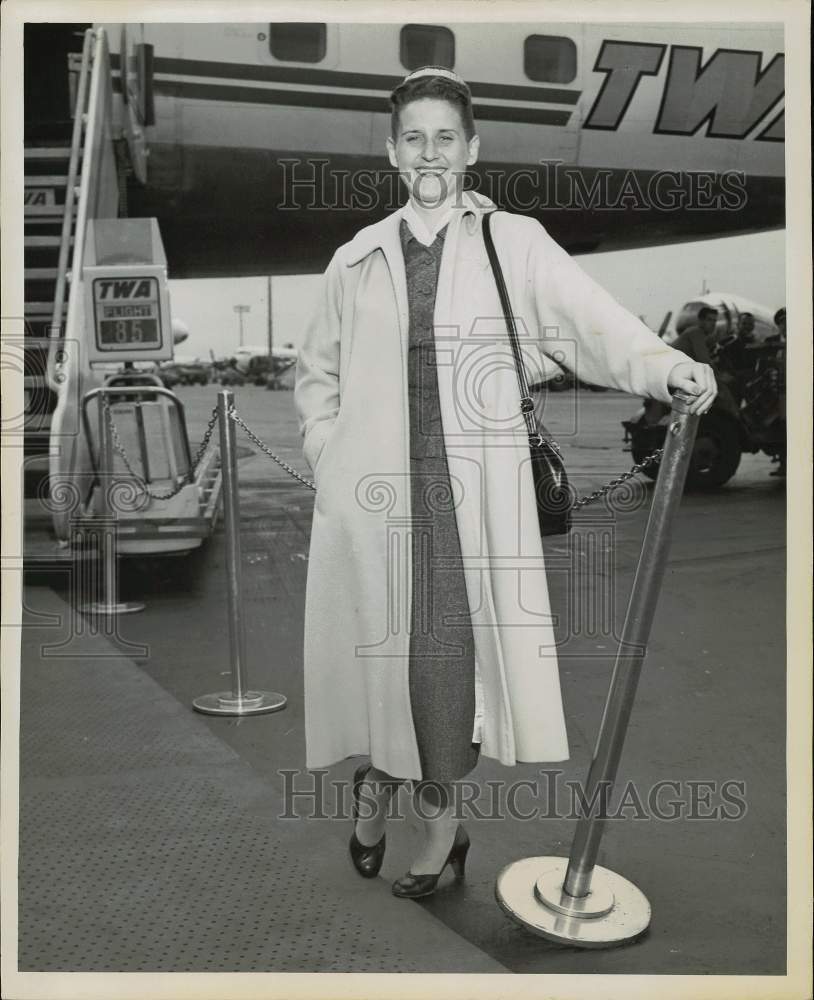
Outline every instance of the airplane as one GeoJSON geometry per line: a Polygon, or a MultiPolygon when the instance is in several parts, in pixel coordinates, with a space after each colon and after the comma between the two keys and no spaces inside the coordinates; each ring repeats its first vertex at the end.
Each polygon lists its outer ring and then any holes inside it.
{"type": "Polygon", "coordinates": [[[290,346],[273,346],[270,351],[268,345],[246,345],[238,348],[230,354],[234,361],[234,367],[243,374],[248,372],[253,358],[270,358],[275,363],[275,367],[288,367],[298,359],[298,350],[290,346]]]}
{"type": "Polygon", "coordinates": [[[398,178],[385,159],[384,139],[389,130],[388,93],[410,70],[428,63],[451,66],[471,84],[482,158],[472,172],[473,183],[502,207],[539,218],[555,239],[573,254],[637,247],[778,228],[784,226],[784,38],[780,25],[670,24],[386,24],[289,22],[213,24],[107,24],[119,117],[128,139],[132,177],[128,190],[128,214],[157,217],[174,278],[322,271],[336,247],[402,203],[398,178]]]}
{"type": "Polygon", "coordinates": [[[268,345],[244,345],[234,350],[231,355],[240,361],[244,360],[248,360],[254,357],[266,357],[270,356],[276,359],[283,360],[295,359],[299,356],[297,349],[289,345],[273,346],[270,351],[268,345]]]}
{"type": "MultiPolygon", "coordinates": [[[[25,283],[25,497],[36,507],[44,494],[79,485],[81,509],[104,509],[87,410],[126,395],[120,374],[109,384],[103,368],[116,358],[125,365],[166,357],[168,312],[159,293],[167,278],[314,273],[324,269],[337,246],[402,203],[400,180],[385,158],[390,92],[410,70],[430,63],[454,68],[471,86],[483,158],[472,172],[472,185],[503,208],[533,216],[572,254],[637,247],[781,228],[785,222],[783,33],[781,25],[745,24],[371,24],[306,22],[97,24],[26,23],[24,39],[25,283]]],[[[219,482],[214,448],[191,465],[189,444],[171,428],[184,425],[180,401],[152,388],[144,405],[165,407],[162,446],[148,445],[133,406],[117,416],[119,435],[126,428],[138,463],[152,474],[160,453],[166,488],[127,524],[129,552],[180,551],[199,544],[212,527],[219,482]]],[[[68,544],[71,510],[53,512],[53,528],[61,545],[68,544]]]]}

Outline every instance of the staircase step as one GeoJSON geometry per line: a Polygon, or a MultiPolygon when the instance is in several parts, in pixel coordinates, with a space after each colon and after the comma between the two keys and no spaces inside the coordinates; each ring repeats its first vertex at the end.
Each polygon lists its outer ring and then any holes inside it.
{"type": "MultiPolygon", "coordinates": [[[[38,316],[50,318],[53,311],[53,301],[26,301],[24,305],[24,311],[26,316],[38,316]]],[[[67,312],[67,303],[63,305],[63,314],[67,312]]]]}
{"type": "Polygon", "coordinates": [[[24,178],[24,187],[66,187],[67,183],[67,176],[64,174],[29,174],[27,173],[24,178]]]}
{"type": "Polygon", "coordinates": [[[26,267],[24,271],[24,280],[56,280],[58,273],[58,268],[38,267],[26,267]]]}
{"type": "Polygon", "coordinates": [[[34,216],[61,219],[64,214],[65,203],[56,203],[52,205],[24,205],[24,216],[34,216]]]}
{"type": "MultiPolygon", "coordinates": [[[[29,248],[44,249],[53,248],[58,250],[61,244],[61,235],[55,234],[48,234],[44,235],[24,235],[24,247],[29,248]]],[[[73,244],[74,240],[74,236],[70,236],[70,243],[73,244]]]]}
{"type": "Polygon", "coordinates": [[[71,146],[26,146],[24,153],[25,159],[41,159],[45,160],[50,159],[70,159],[71,146]]]}

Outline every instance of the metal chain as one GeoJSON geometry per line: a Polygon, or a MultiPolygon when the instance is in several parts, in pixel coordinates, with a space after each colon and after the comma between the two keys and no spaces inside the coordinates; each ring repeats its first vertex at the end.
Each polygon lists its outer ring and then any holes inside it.
{"type": "Polygon", "coordinates": [[[227,411],[229,416],[240,426],[251,440],[255,444],[269,457],[284,469],[289,474],[311,490],[316,491],[316,485],[312,481],[308,480],[301,475],[290,465],[273,452],[245,423],[237,412],[233,403],[227,411]]]}
{"type": "Polygon", "coordinates": [[[640,462],[634,465],[630,470],[611,480],[599,489],[576,499],[573,504],[571,509],[579,509],[604,497],[614,489],[635,476],[649,466],[660,460],[664,452],[664,448],[659,448],[640,462]]]}
{"type": "MultiPolygon", "coordinates": [[[[135,472],[120,440],[107,397],[101,396],[102,402],[110,430],[113,447],[120,456],[128,472],[152,499],[167,500],[177,495],[190,482],[190,476],[186,477],[171,491],[159,494],[152,491],[142,476],[135,472]]],[[[577,510],[603,498],[616,488],[661,459],[664,449],[659,448],[646,458],[593,492],[575,499],[571,509],[577,510]]],[[[235,405],[231,404],[227,411],[228,416],[238,424],[256,446],[290,475],[312,491],[316,491],[315,483],[305,478],[288,463],[277,455],[254,433],[237,412],[235,405]]],[[[214,407],[201,443],[193,460],[190,475],[194,474],[208,446],[218,418],[218,410],[214,407]]],[[[550,438],[549,443],[561,455],[560,446],[550,438]]]]}
{"type": "Polygon", "coordinates": [[[218,421],[218,409],[214,406],[201,443],[192,461],[192,468],[193,472],[197,470],[199,464],[208,446],[211,436],[218,421]]]}
{"type": "MultiPolygon", "coordinates": [[[[579,509],[604,497],[614,489],[644,470],[661,459],[664,449],[659,448],[640,462],[636,464],[628,471],[621,474],[590,494],[577,498],[572,505],[572,509],[579,509]]],[[[228,410],[229,416],[241,427],[252,441],[267,455],[293,477],[312,490],[316,490],[315,484],[302,476],[286,462],[274,453],[246,424],[237,412],[233,403],[228,410]]],[[[548,439],[553,448],[561,455],[561,448],[553,439],[548,439]]]]}
{"type": "Polygon", "coordinates": [[[113,447],[120,456],[127,471],[137,483],[139,487],[153,499],[162,501],[171,499],[180,493],[193,479],[199,464],[208,445],[218,418],[217,408],[214,408],[210,418],[202,441],[193,460],[189,471],[174,488],[163,493],[154,492],[144,478],[134,470],[119,436],[117,428],[113,419],[111,407],[106,396],[102,394],[101,401],[110,431],[113,447]]]}

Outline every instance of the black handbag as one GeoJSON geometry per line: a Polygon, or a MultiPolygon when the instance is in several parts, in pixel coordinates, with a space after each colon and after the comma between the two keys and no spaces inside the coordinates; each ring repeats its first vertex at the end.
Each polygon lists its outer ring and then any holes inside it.
{"type": "Polygon", "coordinates": [[[483,234],[485,246],[499,295],[514,358],[520,392],[520,406],[527,428],[538,519],[541,536],[567,534],[571,527],[572,496],[565,466],[557,445],[553,441],[535,411],[535,406],[529,388],[507,289],[490,230],[490,212],[483,215],[483,234]]]}

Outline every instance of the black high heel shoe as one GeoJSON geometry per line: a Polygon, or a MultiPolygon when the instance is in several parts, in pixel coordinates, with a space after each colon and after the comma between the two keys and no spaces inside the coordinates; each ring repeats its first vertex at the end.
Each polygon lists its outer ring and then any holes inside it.
{"type": "Polygon", "coordinates": [[[359,787],[373,764],[369,763],[361,765],[356,769],[353,779],[353,803],[352,816],[354,827],[349,844],[350,855],[355,868],[363,877],[372,878],[377,876],[382,866],[386,843],[385,833],[376,844],[370,846],[362,844],[355,835],[355,823],[358,816],[359,787]]]}
{"type": "Polygon", "coordinates": [[[470,840],[464,828],[459,825],[450,851],[440,871],[436,874],[422,874],[416,875],[409,871],[393,883],[392,890],[394,895],[404,898],[416,898],[428,895],[434,892],[440,877],[447,865],[451,865],[457,882],[463,881],[464,875],[466,856],[470,846],[470,840]]]}

